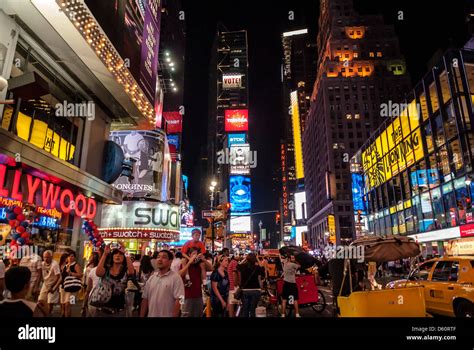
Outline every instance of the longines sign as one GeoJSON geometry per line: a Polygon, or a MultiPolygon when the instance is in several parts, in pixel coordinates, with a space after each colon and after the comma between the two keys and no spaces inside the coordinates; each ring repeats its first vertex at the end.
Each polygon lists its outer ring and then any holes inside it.
{"type": "Polygon", "coordinates": [[[146,228],[149,229],[164,229],[176,231],[180,231],[179,206],[160,202],[142,201],[125,202],[121,205],[103,205],[101,227],[107,230],[107,228],[135,228],[138,230],[146,228]]]}

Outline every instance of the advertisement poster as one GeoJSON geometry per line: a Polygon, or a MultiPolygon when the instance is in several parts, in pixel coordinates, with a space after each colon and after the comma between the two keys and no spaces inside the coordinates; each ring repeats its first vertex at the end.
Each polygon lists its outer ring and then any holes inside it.
{"type": "Polygon", "coordinates": [[[182,131],[182,115],[178,112],[163,112],[163,117],[165,121],[166,127],[165,131],[169,134],[174,134],[181,133],[182,131]]]}
{"type": "Polygon", "coordinates": [[[132,160],[133,164],[132,179],[121,175],[112,185],[123,192],[127,195],[135,197],[144,197],[156,199],[162,201],[167,201],[167,189],[169,188],[168,179],[169,166],[166,164],[170,162],[168,144],[165,145],[166,135],[160,131],[133,131],[112,131],[109,138],[116,143],[122,148],[125,158],[132,160]],[[168,150],[168,157],[166,157],[166,150],[168,150]]]}
{"type": "Polygon", "coordinates": [[[102,214],[101,228],[132,229],[158,229],[180,231],[179,208],[177,205],[172,205],[165,203],[146,201],[127,201],[120,205],[103,205],[102,214]]]}
{"type": "Polygon", "coordinates": [[[250,177],[244,176],[230,176],[230,182],[229,186],[230,190],[230,197],[231,209],[232,215],[249,215],[251,210],[251,181],[250,177]]]}
{"type": "Polygon", "coordinates": [[[230,219],[230,231],[236,233],[247,233],[251,232],[251,217],[249,216],[232,216],[230,219]]]}
{"type": "Polygon", "coordinates": [[[240,109],[238,110],[225,110],[225,132],[235,132],[248,131],[248,109],[240,109]]]}
{"type": "Polygon", "coordinates": [[[229,148],[235,145],[245,144],[246,142],[246,134],[244,133],[236,133],[232,134],[229,134],[228,137],[228,146],[229,148]]]}

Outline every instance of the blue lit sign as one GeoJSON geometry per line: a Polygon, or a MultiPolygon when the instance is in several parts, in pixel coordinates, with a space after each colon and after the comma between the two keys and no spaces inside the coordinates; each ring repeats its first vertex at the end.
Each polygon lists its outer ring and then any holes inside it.
{"type": "Polygon", "coordinates": [[[234,133],[232,134],[228,134],[228,145],[229,149],[232,145],[245,144],[246,142],[246,134],[244,133],[234,133]]]}
{"type": "Polygon", "coordinates": [[[40,216],[36,218],[35,217],[35,221],[34,226],[37,226],[45,228],[55,229],[59,227],[58,220],[58,219],[46,216],[40,216]]]}
{"type": "Polygon", "coordinates": [[[364,191],[364,182],[363,175],[361,174],[353,173],[351,174],[352,180],[352,196],[354,208],[354,211],[358,211],[360,210],[364,215],[366,212],[366,207],[365,203],[363,199],[364,191]]]}
{"type": "Polygon", "coordinates": [[[230,180],[229,180],[231,211],[233,215],[249,215],[251,210],[251,182],[250,177],[244,176],[230,176],[230,180]]]}
{"type": "Polygon", "coordinates": [[[179,135],[173,134],[171,135],[167,135],[168,143],[170,145],[174,145],[178,151],[179,147],[179,135]]]}
{"type": "Polygon", "coordinates": [[[411,182],[413,187],[430,188],[436,187],[440,182],[439,174],[437,169],[429,169],[425,170],[418,170],[411,173],[411,182]]]}

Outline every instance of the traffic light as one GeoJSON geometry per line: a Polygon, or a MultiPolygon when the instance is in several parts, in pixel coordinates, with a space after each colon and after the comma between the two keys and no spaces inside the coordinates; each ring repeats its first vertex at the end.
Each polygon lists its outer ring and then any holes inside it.
{"type": "Polygon", "coordinates": [[[276,213],[276,224],[280,224],[281,216],[281,214],[280,213],[276,213]]]}

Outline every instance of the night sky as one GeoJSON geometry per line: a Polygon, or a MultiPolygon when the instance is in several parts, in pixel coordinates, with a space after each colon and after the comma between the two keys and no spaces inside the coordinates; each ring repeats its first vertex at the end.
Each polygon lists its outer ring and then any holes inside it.
{"type": "MultiPolygon", "coordinates": [[[[200,182],[209,180],[201,177],[198,168],[198,160],[207,143],[207,114],[210,52],[218,21],[222,22],[230,31],[244,29],[248,31],[249,59],[249,131],[251,148],[258,151],[258,167],[252,170],[252,206],[254,211],[278,209],[278,188],[275,192],[272,177],[279,165],[279,141],[283,133],[283,122],[280,68],[282,56],[281,32],[308,27],[310,36],[316,41],[319,12],[319,1],[311,0],[273,1],[266,0],[214,1],[183,0],[186,19],[186,55],[184,103],[186,108],[183,137],[183,173],[190,177],[190,192],[191,204],[198,202],[200,182]],[[287,20],[290,9],[295,13],[294,21],[287,20]]],[[[360,0],[354,0],[355,9],[362,14],[383,14],[386,23],[393,24],[400,40],[401,48],[414,84],[427,72],[427,63],[437,50],[443,51],[450,46],[459,47],[467,40],[464,1],[454,0],[448,6],[427,0],[401,0],[387,2],[360,0]],[[398,10],[404,11],[404,21],[398,21],[398,10]]],[[[274,225],[274,215],[261,217],[265,227],[272,229],[274,225]]]]}

